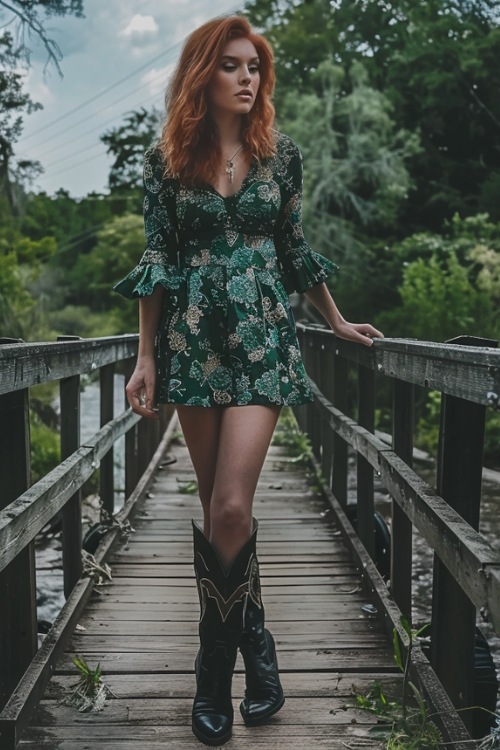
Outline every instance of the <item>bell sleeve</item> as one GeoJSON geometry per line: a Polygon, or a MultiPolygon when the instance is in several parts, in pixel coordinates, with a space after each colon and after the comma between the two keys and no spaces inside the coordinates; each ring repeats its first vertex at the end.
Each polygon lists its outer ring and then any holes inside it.
{"type": "Polygon", "coordinates": [[[127,299],[137,298],[151,295],[156,285],[160,284],[170,291],[178,289],[183,279],[183,273],[179,267],[177,255],[178,243],[176,235],[175,204],[175,190],[174,179],[164,178],[164,164],[160,154],[154,147],[146,152],[144,160],[144,221],[146,246],[138,265],[123,279],[112,288],[127,299]]]}
{"type": "Polygon", "coordinates": [[[283,156],[283,179],[281,187],[282,210],[275,228],[275,243],[279,265],[281,269],[284,287],[287,293],[302,292],[326,280],[328,275],[338,270],[338,266],[327,258],[312,250],[305,240],[302,225],[302,187],[303,181],[302,158],[299,148],[291,139],[286,138],[283,156]]]}

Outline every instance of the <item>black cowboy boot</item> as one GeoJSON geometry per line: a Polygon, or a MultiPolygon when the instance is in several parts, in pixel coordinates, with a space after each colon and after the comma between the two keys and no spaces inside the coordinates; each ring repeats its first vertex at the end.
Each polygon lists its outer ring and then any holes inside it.
{"type": "Polygon", "coordinates": [[[197,686],[192,715],[192,729],[197,738],[208,745],[221,745],[230,739],[233,720],[231,686],[238,645],[242,636],[245,609],[249,593],[249,575],[255,543],[251,538],[242,548],[228,570],[224,570],[215,550],[197,525],[193,522],[195,559],[194,564],[200,600],[201,612],[199,628],[200,647],[195,664],[197,686]]]}
{"type": "Polygon", "coordinates": [[[265,627],[264,609],[262,602],[258,561],[255,551],[258,522],[254,519],[254,531],[250,540],[252,547],[249,594],[245,613],[244,628],[239,645],[245,664],[246,682],[245,696],[240,705],[240,711],[247,726],[256,725],[264,721],[281,709],[285,700],[279,677],[277,660],[273,636],[265,627]]]}

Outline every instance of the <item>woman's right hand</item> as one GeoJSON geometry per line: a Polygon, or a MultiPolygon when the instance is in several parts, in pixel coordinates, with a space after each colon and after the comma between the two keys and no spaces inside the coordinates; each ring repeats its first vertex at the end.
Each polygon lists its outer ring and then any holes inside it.
{"type": "Polygon", "coordinates": [[[156,380],[156,363],[153,356],[145,356],[138,359],[133,373],[126,387],[126,393],[128,402],[133,411],[142,416],[152,419],[158,419],[158,410],[154,403],[156,380]]]}

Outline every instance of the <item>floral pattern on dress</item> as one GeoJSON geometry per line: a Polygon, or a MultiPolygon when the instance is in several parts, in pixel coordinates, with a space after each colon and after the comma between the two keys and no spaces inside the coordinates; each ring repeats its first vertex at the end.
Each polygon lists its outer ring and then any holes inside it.
{"type": "Polygon", "coordinates": [[[254,159],[239,191],[233,196],[223,197],[212,187],[187,187],[166,176],[160,152],[153,147],[146,152],[144,167],[144,213],[146,248],[138,265],[114,289],[127,298],[149,296],[158,283],[166,289],[163,311],[157,337],[157,401],[209,407],[252,404],[297,405],[312,400],[312,394],[299,350],[295,325],[288,298],[292,291],[302,292],[321,282],[337,268],[334,263],[311,250],[304,238],[301,219],[302,163],[299,148],[284,134],[277,134],[276,155],[260,163],[254,159]]]}

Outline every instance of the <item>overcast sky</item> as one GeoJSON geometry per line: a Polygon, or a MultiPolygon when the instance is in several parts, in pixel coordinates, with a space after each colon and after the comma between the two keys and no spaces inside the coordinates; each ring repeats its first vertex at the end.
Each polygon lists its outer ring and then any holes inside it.
{"type": "Polygon", "coordinates": [[[237,12],[243,5],[231,0],[84,0],[85,18],[57,18],[49,20],[50,36],[57,42],[63,54],[61,65],[64,77],[60,78],[52,65],[44,77],[43,70],[45,59],[42,49],[34,48],[26,86],[33,99],[43,104],[44,109],[25,118],[24,133],[16,148],[17,157],[40,160],[46,173],[38,178],[34,187],[52,193],[62,187],[78,198],[92,190],[106,191],[109,160],[98,137],[108,129],[121,124],[126,113],[143,106],[147,108],[155,105],[162,109],[166,83],[178,57],[183,40],[195,28],[212,17],[237,12]]]}

